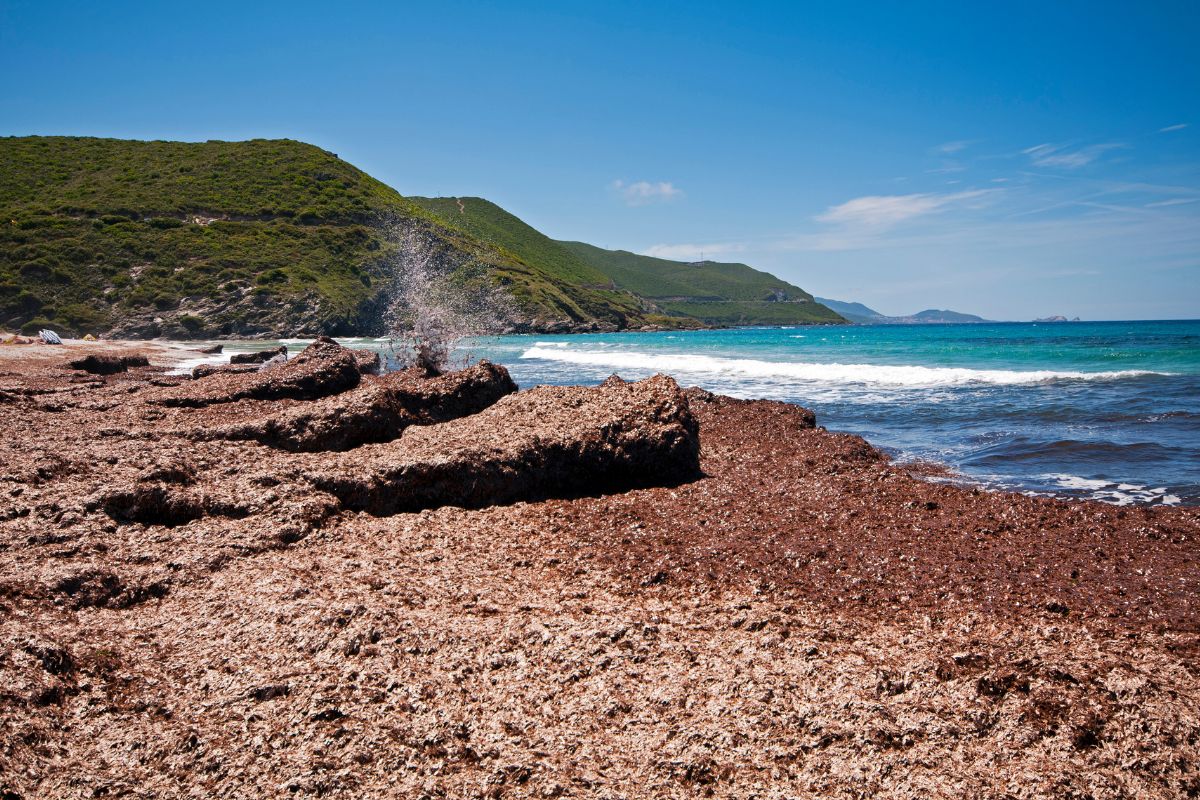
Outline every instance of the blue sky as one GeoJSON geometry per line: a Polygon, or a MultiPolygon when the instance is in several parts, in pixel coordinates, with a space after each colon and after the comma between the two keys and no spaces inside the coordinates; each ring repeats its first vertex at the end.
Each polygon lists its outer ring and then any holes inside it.
{"type": "Polygon", "coordinates": [[[69,3],[0,1],[0,74],[6,76],[0,134],[67,134],[187,140],[289,137],[324,146],[407,194],[478,195],[492,199],[551,236],[689,260],[699,257],[743,261],[772,271],[822,296],[861,301],[889,314],[942,306],[1008,320],[1062,313],[1095,319],[1200,317],[1200,4],[1194,3],[704,3],[69,3]]]}

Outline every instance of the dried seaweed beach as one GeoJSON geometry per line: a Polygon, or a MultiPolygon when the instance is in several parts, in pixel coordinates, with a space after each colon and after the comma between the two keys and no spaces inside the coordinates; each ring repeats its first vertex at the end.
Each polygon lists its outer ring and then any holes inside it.
{"type": "Polygon", "coordinates": [[[434,378],[412,371],[376,376],[370,359],[321,339],[291,361],[267,370],[219,370],[195,379],[165,372],[173,352],[150,344],[0,347],[0,418],[4,429],[0,495],[0,798],[165,797],[739,797],[1179,798],[1200,796],[1200,511],[1194,508],[1129,508],[1036,498],[935,483],[891,462],[861,438],[824,431],[808,410],[777,402],[736,400],[680,387],[670,378],[517,391],[503,367],[485,363],[434,378]]]}

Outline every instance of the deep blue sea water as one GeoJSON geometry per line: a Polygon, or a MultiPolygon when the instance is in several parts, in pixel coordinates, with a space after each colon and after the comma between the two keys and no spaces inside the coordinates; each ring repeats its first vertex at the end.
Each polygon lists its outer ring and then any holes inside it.
{"type": "Polygon", "coordinates": [[[485,357],[507,366],[522,389],[537,384],[596,384],[614,372],[632,380],[663,371],[688,384],[735,396],[784,400],[810,407],[825,428],[859,434],[901,460],[932,460],[948,465],[966,480],[1028,492],[1145,504],[1200,504],[1200,321],[1164,321],[770,328],[683,332],[507,336],[467,342],[460,356],[485,357]]]}

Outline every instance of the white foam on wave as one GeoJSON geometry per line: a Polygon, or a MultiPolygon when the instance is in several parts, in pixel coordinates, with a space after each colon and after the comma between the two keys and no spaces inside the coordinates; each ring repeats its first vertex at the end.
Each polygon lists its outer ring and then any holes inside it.
{"type": "Polygon", "coordinates": [[[1085,478],[1067,474],[1052,474],[1045,477],[1056,482],[1059,487],[1064,488],[1084,490],[1092,490],[1101,489],[1111,486],[1115,486],[1119,489],[1125,491],[1145,488],[1129,484],[1116,485],[1106,480],[1085,478]]]}
{"type": "MultiPolygon", "coordinates": [[[[1012,476],[996,475],[966,475],[949,468],[949,473],[944,475],[926,476],[922,480],[937,483],[968,487],[973,486],[1006,491],[1018,491],[1024,495],[1032,497],[1061,497],[1095,500],[1119,506],[1142,505],[1158,505],[1170,506],[1182,504],[1182,499],[1177,495],[1168,493],[1167,488],[1149,488],[1142,485],[1123,483],[1059,473],[1044,474],[1039,476],[1045,488],[1024,488],[1012,476]]],[[[897,462],[904,464],[906,460],[902,455],[897,462]]]]}
{"type": "Polygon", "coordinates": [[[569,346],[569,342],[545,341],[538,341],[534,343],[536,347],[548,347],[565,348],[569,346]]]}
{"type": "Polygon", "coordinates": [[[1166,487],[1151,488],[1144,485],[1110,481],[1102,479],[1090,479],[1074,475],[1053,473],[1041,477],[1054,482],[1058,488],[1076,491],[1091,499],[1112,503],[1117,505],[1148,504],[1176,505],[1181,503],[1181,497],[1169,493],[1166,487]]]}
{"type": "Polygon", "coordinates": [[[792,362],[778,362],[689,354],[650,353],[630,351],[569,350],[535,346],[524,351],[522,359],[540,359],[607,368],[649,370],[669,373],[702,374],[849,384],[871,384],[914,387],[983,384],[1006,385],[1036,384],[1062,380],[1112,380],[1170,373],[1132,370],[1102,372],[991,370],[926,366],[792,362]]]}

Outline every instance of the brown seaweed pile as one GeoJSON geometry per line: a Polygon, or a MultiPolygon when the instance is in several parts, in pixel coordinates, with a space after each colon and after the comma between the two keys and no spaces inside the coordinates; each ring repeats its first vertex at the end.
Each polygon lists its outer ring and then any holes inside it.
{"type": "MultiPolygon", "coordinates": [[[[60,349],[0,362],[0,786],[2,797],[759,797],[1187,797],[1200,795],[1200,515],[1195,508],[1131,508],[1033,498],[932,483],[895,465],[861,439],[817,429],[812,413],[792,405],[681,391],[668,377],[592,388],[544,387],[517,394],[504,368],[485,363],[435,378],[412,372],[375,376],[363,358],[327,340],[266,371],[220,372],[192,380],[134,364],[110,373],[70,368],[60,349]]],[[[137,351],[69,345],[73,357],[139,356],[137,351]]]]}

